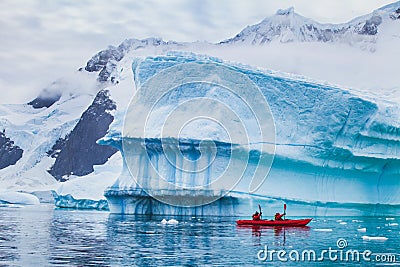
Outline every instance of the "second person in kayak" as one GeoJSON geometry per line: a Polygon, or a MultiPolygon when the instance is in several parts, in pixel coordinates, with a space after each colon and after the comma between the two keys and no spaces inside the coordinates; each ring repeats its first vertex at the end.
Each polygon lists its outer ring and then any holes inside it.
{"type": "Polygon", "coordinates": [[[276,221],[280,221],[284,219],[282,217],[286,215],[286,213],[280,214],[281,213],[276,213],[274,217],[275,222],[276,221]]]}

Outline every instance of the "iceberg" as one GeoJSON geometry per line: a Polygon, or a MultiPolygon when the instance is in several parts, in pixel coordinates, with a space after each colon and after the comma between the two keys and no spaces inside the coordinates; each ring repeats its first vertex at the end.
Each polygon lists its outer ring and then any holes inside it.
{"type": "Polygon", "coordinates": [[[31,205],[35,205],[40,203],[39,199],[35,196],[31,194],[22,192],[13,192],[7,191],[9,192],[0,192],[0,204],[14,204],[31,205]]]}
{"type": "Polygon", "coordinates": [[[195,215],[247,215],[260,204],[273,208],[279,208],[283,202],[290,203],[301,214],[346,214],[350,213],[362,215],[398,213],[400,205],[400,110],[398,103],[363,97],[350,89],[317,82],[293,75],[254,68],[238,64],[228,63],[212,57],[180,53],[171,53],[165,56],[148,57],[134,60],[132,67],[137,91],[126,112],[117,114],[108,135],[97,142],[113,146],[120,150],[123,158],[122,172],[113,185],[106,189],[105,194],[112,213],[195,215]]]}
{"type": "Polygon", "coordinates": [[[86,199],[78,199],[74,198],[74,196],[70,194],[63,195],[59,195],[56,191],[52,191],[54,200],[54,205],[59,208],[80,209],[85,209],[104,210],[108,211],[109,210],[108,203],[106,200],[102,199],[98,200],[86,199]]]}
{"type": "Polygon", "coordinates": [[[175,225],[179,223],[177,220],[173,219],[168,220],[164,219],[161,221],[161,224],[165,225],[166,224],[175,225]]]}
{"type": "Polygon", "coordinates": [[[314,231],[325,232],[331,232],[334,230],[332,229],[328,228],[330,229],[321,228],[317,228],[315,229],[314,230],[314,231]]]}
{"type": "Polygon", "coordinates": [[[362,239],[366,241],[385,241],[389,239],[386,237],[376,237],[366,236],[362,236],[362,239]]]}

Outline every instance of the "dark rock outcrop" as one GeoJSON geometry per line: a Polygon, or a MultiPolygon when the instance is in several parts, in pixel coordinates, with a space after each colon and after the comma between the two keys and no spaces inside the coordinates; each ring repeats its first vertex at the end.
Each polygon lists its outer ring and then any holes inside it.
{"type": "Polygon", "coordinates": [[[96,72],[102,70],[110,60],[120,61],[123,57],[123,53],[121,49],[111,46],[107,49],[101,51],[92,57],[87,63],[85,70],[89,72],[96,72]]]}
{"type": "MultiPolygon", "coordinates": [[[[157,46],[173,44],[177,45],[179,43],[173,42],[166,42],[159,38],[149,38],[141,40],[136,39],[128,39],[124,41],[117,47],[111,46],[107,49],[103,50],[99,52],[90,59],[87,63],[84,69],[89,72],[99,72],[97,79],[100,82],[105,82],[109,81],[114,84],[118,82],[116,78],[113,74],[117,66],[117,62],[121,61],[124,56],[131,50],[134,50],[147,47],[148,46],[157,46]]],[[[81,67],[79,70],[80,71],[84,70],[81,67]]]]}
{"type": "Polygon", "coordinates": [[[359,33],[361,34],[368,35],[376,35],[378,31],[378,27],[382,22],[382,18],[379,16],[372,16],[371,18],[367,20],[359,33]]]}
{"type": "Polygon", "coordinates": [[[108,81],[110,77],[111,77],[111,78],[111,82],[113,82],[114,78],[113,80],[114,77],[112,77],[110,76],[115,69],[117,65],[116,65],[115,61],[111,61],[107,63],[99,73],[98,77],[98,81],[103,82],[104,82],[108,81]]]}
{"type": "Polygon", "coordinates": [[[37,109],[45,107],[47,108],[51,106],[61,98],[62,94],[61,92],[48,92],[46,89],[42,91],[39,96],[34,99],[30,102],[27,104],[30,105],[34,108],[37,109]]]}
{"type": "Polygon", "coordinates": [[[400,19],[400,8],[397,9],[397,10],[393,12],[390,16],[391,19],[395,20],[400,19]]]}
{"type": "Polygon", "coordinates": [[[109,112],[116,109],[116,105],[109,97],[109,92],[106,90],[102,90],[97,95],[91,105],[82,115],[79,121],[75,127],[65,138],[59,139],[48,153],[48,155],[56,159],[55,163],[48,172],[60,181],[64,181],[68,180],[68,176],[73,175],[82,176],[93,172],[93,165],[103,165],[117,150],[109,146],[103,146],[96,143],[97,140],[105,135],[110,125],[114,118],[109,112]]]}
{"type": "Polygon", "coordinates": [[[0,169],[3,169],[11,165],[14,165],[21,158],[23,154],[23,150],[19,147],[15,145],[13,141],[5,135],[4,131],[0,133],[0,169]]]}

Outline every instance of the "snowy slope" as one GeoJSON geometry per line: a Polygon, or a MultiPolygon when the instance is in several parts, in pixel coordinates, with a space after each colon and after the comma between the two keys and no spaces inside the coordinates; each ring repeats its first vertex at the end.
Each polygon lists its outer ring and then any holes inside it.
{"type": "MultiPolygon", "coordinates": [[[[340,84],[343,90],[367,100],[373,100],[382,112],[378,113],[379,121],[397,127],[390,118],[398,115],[395,103],[400,103],[399,82],[395,66],[400,60],[399,55],[396,51],[400,44],[400,22],[399,15],[400,1],[341,25],[321,24],[296,14],[293,9],[281,10],[275,15],[245,29],[235,37],[217,44],[211,44],[206,42],[186,43],[166,42],[158,38],[150,38],[142,40],[128,39],[116,47],[111,46],[95,55],[78,71],[55,82],[43,90],[42,94],[27,105],[0,105],[0,130],[4,130],[1,139],[6,149],[0,150],[5,158],[11,150],[16,155],[14,159],[3,163],[4,168],[0,169],[0,190],[22,190],[31,191],[48,186],[52,188],[58,187],[58,182],[89,174],[95,170],[94,166],[104,164],[116,150],[104,150],[94,153],[98,148],[94,140],[104,136],[110,121],[124,113],[129,101],[136,90],[131,65],[134,58],[152,55],[164,55],[170,51],[187,51],[214,56],[233,62],[239,62],[264,69],[270,69],[301,75],[294,78],[301,80],[303,75],[310,78],[306,80],[327,81],[333,84],[340,84]],[[99,102],[95,100],[99,93],[106,97],[99,102]],[[90,129],[99,129],[103,132],[97,136],[90,129]],[[98,111],[102,112],[101,121],[95,119],[98,111]],[[87,152],[83,158],[80,148],[87,152]],[[91,154],[95,158],[87,161],[91,154]],[[95,103],[109,103],[104,106],[95,103]],[[88,146],[86,139],[92,140],[88,146]],[[18,153],[23,150],[21,158],[18,153]],[[83,165],[76,164],[82,161],[83,165]]],[[[364,133],[373,137],[387,139],[390,134],[389,129],[387,133],[364,133]]],[[[358,153],[362,154],[366,148],[362,148],[358,153]]],[[[374,128],[378,129],[383,126],[379,124],[374,128]]]]}
{"type": "MultiPolygon", "coordinates": [[[[1,105],[2,115],[1,126],[7,136],[23,150],[23,157],[13,165],[0,170],[0,178],[4,189],[19,187],[28,189],[51,184],[57,181],[45,171],[52,165],[52,160],[46,156],[46,152],[50,151],[55,142],[61,137],[63,137],[71,131],[79,119],[80,113],[90,104],[92,96],[83,92],[75,95],[66,94],[54,105],[49,108],[42,108],[36,109],[29,105],[1,105]]],[[[61,80],[55,83],[61,89],[71,85],[61,80]]],[[[78,83],[77,88],[83,86],[78,83]]]]}

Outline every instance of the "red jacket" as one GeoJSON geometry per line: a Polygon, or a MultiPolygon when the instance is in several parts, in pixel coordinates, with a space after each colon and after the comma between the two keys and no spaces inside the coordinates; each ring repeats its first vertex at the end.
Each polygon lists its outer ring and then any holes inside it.
{"type": "Polygon", "coordinates": [[[253,214],[252,217],[253,220],[260,220],[261,218],[261,214],[253,214]]]}
{"type": "Polygon", "coordinates": [[[275,219],[276,221],[283,220],[282,217],[287,214],[283,213],[283,214],[276,213],[275,215],[275,219]]]}

